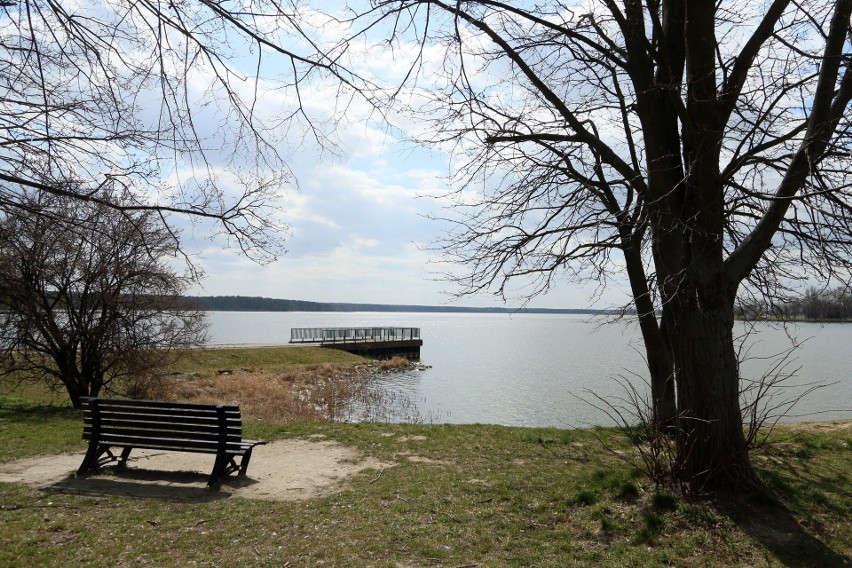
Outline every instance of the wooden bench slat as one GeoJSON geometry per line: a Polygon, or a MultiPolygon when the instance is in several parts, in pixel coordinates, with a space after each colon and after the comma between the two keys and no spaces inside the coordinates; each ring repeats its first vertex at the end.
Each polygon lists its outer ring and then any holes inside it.
{"type": "MultiPolygon", "coordinates": [[[[217,434],[220,430],[220,425],[217,423],[211,423],[193,424],[185,422],[159,421],[140,421],[128,419],[117,420],[109,418],[101,418],[100,423],[100,429],[130,429],[149,430],[154,431],[168,429],[197,432],[207,432],[217,434]]],[[[241,426],[239,423],[229,422],[224,426],[230,431],[241,432],[241,426]]],[[[84,427],[92,428],[93,423],[84,423],[84,427]]]]}
{"type": "MultiPolygon", "coordinates": [[[[219,446],[218,442],[214,441],[183,438],[143,438],[136,436],[105,436],[98,441],[112,446],[154,449],[177,448],[192,448],[196,451],[202,453],[217,453],[219,446]]],[[[229,452],[239,452],[243,450],[240,440],[233,440],[228,443],[226,447],[229,452]]]]}
{"type": "MultiPolygon", "coordinates": [[[[99,409],[98,415],[101,420],[108,418],[126,418],[138,421],[158,421],[167,420],[176,422],[199,423],[218,423],[219,417],[215,411],[202,414],[181,414],[169,413],[163,410],[155,412],[148,412],[143,409],[135,410],[129,409],[118,411],[111,409],[99,409]]],[[[241,416],[237,413],[231,413],[225,412],[225,420],[241,423],[241,416]]],[[[89,409],[84,414],[84,421],[91,422],[93,415],[89,409]]]]}
{"type": "MultiPolygon", "coordinates": [[[[175,411],[165,408],[125,407],[99,406],[99,414],[104,415],[114,415],[123,416],[127,415],[150,416],[164,416],[187,419],[216,419],[218,415],[215,407],[204,410],[196,409],[175,411]]],[[[239,420],[241,419],[239,410],[229,410],[225,408],[225,416],[230,419],[239,420]]],[[[84,418],[91,418],[92,412],[90,408],[84,408],[84,418]]]]}
{"type": "Polygon", "coordinates": [[[188,436],[196,434],[202,436],[213,436],[217,438],[224,433],[229,436],[242,437],[242,427],[231,425],[226,425],[222,428],[214,429],[205,426],[204,428],[191,428],[191,425],[162,423],[153,425],[125,422],[120,425],[102,425],[97,430],[94,425],[84,424],[84,434],[89,434],[96,431],[101,433],[110,432],[116,432],[120,433],[135,432],[151,433],[153,435],[160,435],[164,432],[180,432],[188,436]]]}
{"type": "MultiPolygon", "coordinates": [[[[120,435],[110,434],[100,438],[99,441],[113,446],[125,447],[144,448],[155,445],[160,445],[194,447],[202,449],[212,449],[215,454],[220,443],[209,440],[201,440],[193,438],[174,437],[172,438],[158,438],[144,437],[129,435],[120,435]]],[[[250,444],[243,440],[239,439],[231,439],[226,442],[226,449],[229,451],[239,451],[244,447],[250,444]]]]}
{"type": "MultiPolygon", "coordinates": [[[[220,440],[220,436],[215,434],[175,430],[159,430],[155,431],[132,429],[109,429],[105,430],[101,430],[98,439],[102,441],[119,437],[124,437],[137,439],[141,441],[148,439],[154,440],[167,439],[194,439],[203,442],[209,442],[218,443],[220,440]]],[[[239,442],[242,438],[240,433],[228,433],[226,437],[226,442],[239,442]]],[[[91,439],[92,431],[84,431],[84,439],[91,439]]]]}
{"type": "MultiPolygon", "coordinates": [[[[214,433],[218,433],[223,426],[230,431],[242,431],[242,425],[237,422],[226,422],[224,425],[220,424],[212,424],[208,422],[201,424],[193,424],[186,422],[181,422],[161,421],[155,422],[143,420],[131,420],[127,419],[115,420],[108,418],[99,421],[100,428],[122,429],[127,428],[137,428],[147,430],[159,430],[172,429],[181,430],[187,432],[214,433]]],[[[94,422],[83,422],[84,428],[93,428],[94,422]]]]}
{"type": "MultiPolygon", "coordinates": [[[[98,400],[99,406],[108,407],[112,406],[121,407],[137,407],[151,409],[164,408],[174,410],[208,410],[220,405],[205,403],[175,402],[137,399],[113,399],[86,397],[81,397],[82,401],[98,400]]],[[[229,409],[239,412],[239,406],[234,404],[221,404],[226,410],[229,409]]]]}
{"type": "MultiPolygon", "coordinates": [[[[175,444],[147,444],[142,448],[152,450],[174,451],[187,453],[212,454],[217,454],[217,450],[209,451],[207,448],[195,446],[183,446],[175,444]]],[[[229,455],[242,456],[252,447],[240,446],[231,448],[228,451],[229,455]]],[[[141,446],[135,445],[131,445],[113,444],[114,447],[122,448],[127,447],[138,448],[141,446]]]]}
{"type": "MultiPolygon", "coordinates": [[[[207,430],[216,431],[220,426],[219,421],[202,420],[198,421],[172,419],[168,417],[158,417],[155,419],[148,417],[138,419],[131,416],[121,417],[108,416],[101,416],[98,422],[101,427],[121,428],[136,427],[142,429],[156,429],[164,425],[168,425],[202,431],[207,430]]],[[[223,423],[226,427],[239,429],[242,425],[240,421],[227,420],[223,423]]],[[[87,427],[95,425],[92,420],[84,420],[83,424],[87,427]]]]}

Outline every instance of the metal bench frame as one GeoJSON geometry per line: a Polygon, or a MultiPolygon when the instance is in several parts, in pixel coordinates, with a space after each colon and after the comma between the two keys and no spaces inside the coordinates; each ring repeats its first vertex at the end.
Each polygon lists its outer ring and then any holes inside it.
{"type": "Polygon", "coordinates": [[[84,414],[83,439],[89,441],[89,448],[76,475],[82,476],[114,461],[118,467],[124,467],[133,448],[216,454],[216,459],[208,481],[208,488],[216,489],[222,479],[235,472],[241,477],[246,474],[254,446],[266,443],[259,440],[243,440],[241,412],[238,405],[206,404],[143,400],[81,397],[84,414]],[[123,448],[119,457],[114,454],[113,448],[123,448]]]}

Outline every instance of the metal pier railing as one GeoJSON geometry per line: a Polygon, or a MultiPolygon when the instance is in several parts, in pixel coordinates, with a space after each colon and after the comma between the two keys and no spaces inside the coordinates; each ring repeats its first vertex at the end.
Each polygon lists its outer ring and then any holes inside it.
{"type": "Polygon", "coordinates": [[[290,343],[316,343],[327,344],[373,342],[406,341],[420,340],[420,328],[406,327],[354,327],[350,328],[292,328],[290,343]]]}

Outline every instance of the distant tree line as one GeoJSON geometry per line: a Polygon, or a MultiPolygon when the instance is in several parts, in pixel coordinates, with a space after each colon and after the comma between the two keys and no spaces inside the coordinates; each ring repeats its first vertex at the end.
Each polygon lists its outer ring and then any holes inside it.
{"type": "Polygon", "coordinates": [[[738,316],[743,319],[799,319],[819,321],[847,321],[852,320],[852,292],[847,288],[840,287],[832,290],[809,287],[801,297],[792,299],[783,305],[768,306],[755,303],[742,303],[738,309],[738,316]]]}
{"type": "Polygon", "coordinates": [[[332,311],[324,304],[306,301],[257,297],[233,296],[201,296],[185,298],[187,302],[192,304],[200,310],[205,311],[332,311]]]}
{"type": "Polygon", "coordinates": [[[591,314],[610,313],[601,310],[583,309],[512,308],[490,307],[438,306],[350,303],[328,303],[260,297],[230,296],[200,296],[184,298],[186,302],[201,311],[287,311],[324,312],[429,312],[452,313],[534,313],[557,314],[591,314]]]}

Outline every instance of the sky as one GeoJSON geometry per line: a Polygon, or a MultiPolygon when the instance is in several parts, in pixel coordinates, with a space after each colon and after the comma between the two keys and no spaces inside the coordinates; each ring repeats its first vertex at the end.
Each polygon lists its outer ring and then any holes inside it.
{"type": "MultiPolygon", "coordinates": [[[[237,295],[333,302],[397,304],[566,308],[604,308],[622,305],[630,300],[625,286],[616,279],[603,291],[560,279],[548,292],[527,302],[522,293],[503,299],[486,293],[456,299],[457,289],[441,275],[464,268],[450,265],[435,247],[450,228],[446,222],[429,218],[446,214],[447,199],[440,198],[451,188],[449,176],[453,168],[451,156],[440,148],[426,148],[408,141],[419,134],[419,126],[404,116],[392,116],[393,129],[388,128],[361,100],[350,101],[343,114],[335,97],[336,87],[328,84],[304,85],[301,99],[306,111],[332,140],[322,148],[295,127],[280,150],[294,177],[279,199],[284,221],[291,227],[285,243],[286,253],[270,264],[261,265],[241,256],[224,240],[203,240],[204,234],[185,233],[194,262],[205,272],[205,279],[189,293],[201,295],[237,295]]],[[[377,56],[366,52],[350,60],[358,72],[392,83],[407,70],[388,54],[377,56]]],[[[259,112],[272,115],[294,102],[286,96],[270,89],[267,96],[260,98],[259,112]]],[[[440,66],[441,53],[425,53],[423,77],[429,78],[429,69],[440,66]]],[[[341,30],[319,25],[332,38],[341,36],[341,30]]]]}
{"type": "MultiPolygon", "coordinates": [[[[190,293],[201,295],[243,295],[325,302],[518,307],[524,298],[499,299],[487,293],[455,299],[456,288],[441,276],[449,270],[460,269],[448,264],[434,247],[447,228],[446,223],[428,217],[440,214],[445,203],[436,197],[449,189],[447,158],[406,143],[384,144],[352,137],[352,147],[345,148],[345,155],[319,157],[295,153],[291,164],[298,187],[287,189],[282,200],[285,221],[291,226],[285,245],[287,252],[270,264],[260,266],[219,241],[203,243],[196,259],[207,276],[190,293]]],[[[531,300],[529,307],[566,308],[608,307],[628,300],[625,291],[613,284],[601,298],[595,298],[595,289],[575,284],[563,279],[546,294],[531,300]]]]}

